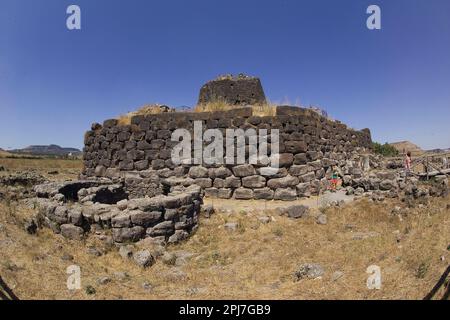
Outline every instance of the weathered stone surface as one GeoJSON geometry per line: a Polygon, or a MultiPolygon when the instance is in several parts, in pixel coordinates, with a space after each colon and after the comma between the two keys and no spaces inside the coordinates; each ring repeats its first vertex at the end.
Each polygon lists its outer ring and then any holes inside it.
{"type": "Polygon", "coordinates": [[[136,227],[128,228],[124,227],[120,228],[113,228],[112,231],[113,240],[116,242],[120,243],[129,242],[136,242],[142,238],[143,238],[145,234],[145,230],[143,227],[139,226],[134,226],[136,227]]]}
{"type": "Polygon", "coordinates": [[[136,264],[141,267],[143,268],[147,268],[152,266],[156,261],[154,257],[152,255],[149,250],[143,250],[136,252],[133,257],[136,264]]]}
{"type": "Polygon", "coordinates": [[[291,153],[281,153],[278,158],[279,164],[278,164],[280,168],[284,168],[289,167],[293,164],[294,160],[294,155],[291,153]]]}
{"type": "Polygon", "coordinates": [[[303,183],[311,182],[312,181],[316,178],[316,174],[314,172],[310,172],[308,173],[303,175],[299,177],[300,181],[303,183]]]}
{"type": "Polygon", "coordinates": [[[285,143],[286,151],[293,154],[302,153],[307,151],[307,146],[305,142],[303,141],[288,141],[285,143]]]}
{"type": "Polygon", "coordinates": [[[309,214],[309,209],[307,206],[301,205],[292,205],[294,206],[289,206],[285,211],[288,217],[291,218],[298,219],[296,218],[301,218],[309,214]]]}
{"type": "Polygon", "coordinates": [[[195,166],[197,167],[191,167],[189,170],[189,177],[196,179],[197,178],[207,178],[208,176],[208,169],[204,167],[200,166],[195,166]]]}
{"type": "Polygon", "coordinates": [[[253,175],[255,176],[249,176],[242,178],[242,183],[243,187],[250,188],[261,188],[265,187],[266,183],[266,179],[264,177],[257,175],[253,175]]]}
{"type": "Polygon", "coordinates": [[[394,181],[388,180],[384,180],[382,181],[381,181],[379,186],[380,190],[390,190],[396,187],[396,185],[394,181]]]}
{"type": "Polygon", "coordinates": [[[227,188],[237,188],[241,187],[241,179],[240,179],[236,177],[232,176],[233,177],[227,177],[225,180],[224,187],[227,188]]]}
{"type": "Polygon", "coordinates": [[[254,189],[254,199],[272,200],[274,197],[274,192],[272,189],[268,188],[263,188],[259,189],[254,189]]]}
{"type": "Polygon", "coordinates": [[[297,165],[303,165],[307,163],[308,161],[307,154],[305,153],[299,153],[294,156],[294,164],[297,165]]]}
{"type": "Polygon", "coordinates": [[[194,183],[202,188],[208,188],[212,187],[212,180],[209,178],[196,178],[195,180],[194,178],[194,183]]]}
{"type": "Polygon", "coordinates": [[[295,273],[295,277],[297,281],[304,279],[315,279],[320,277],[324,275],[325,272],[323,267],[321,265],[313,263],[307,263],[300,265],[298,269],[295,273]]]}
{"type": "Polygon", "coordinates": [[[213,205],[209,204],[210,205],[206,205],[202,206],[201,213],[203,217],[208,218],[209,218],[214,214],[215,210],[213,205]]]}
{"type": "Polygon", "coordinates": [[[321,215],[317,216],[316,220],[317,224],[324,225],[328,224],[327,223],[327,216],[324,214],[319,214],[321,215]]]}
{"type": "Polygon", "coordinates": [[[68,239],[75,240],[81,240],[83,237],[84,232],[82,228],[71,224],[64,224],[60,226],[61,234],[63,236],[68,239]]]}
{"type": "Polygon", "coordinates": [[[229,231],[236,231],[238,228],[239,224],[236,222],[229,222],[224,225],[224,228],[229,231]]]}
{"type": "Polygon", "coordinates": [[[218,167],[220,168],[213,168],[209,169],[209,177],[214,179],[219,178],[224,179],[228,177],[232,176],[232,172],[228,168],[222,167],[218,167]]]}
{"type": "Polygon", "coordinates": [[[162,203],[162,198],[156,197],[152,198],[141,198],[133,199],[129,200],[127,205],[129,210],[153,211],[161,211],[163,206],[162,203]]]}
{"type": "Polygon", "coordinates": [[[174,230],[175,226],[173,222],[174,221],[164,221],[151,228],[148,228],[146,232],[147,234],[148,235],[153,237],[158,236],[168,236],[174,233],[174,230]]]}
{"type": "Polygon", "coordinates": [[[119,249],[119,255],[124,259],[131,259],[133,256],[134,246],[130,245],[121,245],[119,249]]]}
{"type": "Polygon", "coordinates": [[[268,180],[267,185],[268,187],[273,189],[282,188],[292,187],[296,186],[299,182],[299,180],[297,177],[289,176],[285,176],[287,177],[272,179],[268,180]]]}
{"type": "Polygon", "coordinates": [[[130,211],[129,215],[131,219],[131,222],[135,225],[146,227],[147,227],[158,222],[158,221],[162,219],[162,212],[158,211],[142,212],[144,211],[137,210],[133,210],[135,211],[130,211]]]}
{"type": "Polygon", "coordinates": [[[256,174],[256,171],[252,165],[248,164],[243,164],[245,165],[239,165],[232,168],[233,172],[236,177],[244,177],[251,176],[256,174]]]}
{"type": "Polygon", "coordinates": [[[117,228],[131,227],[131,221],[130,212],[122,212],[112,217],[111,220],[112,227],[117,228]]]}
{"type": "Polygon", "coordinates": [[[174,234],[168,238],[168,243],[175,244],[173,243],[178,243],[188,238],[189,234],[189,233],[183,230],[176,230],[174,234]]]}
{"type": "Polygon", "coordinates": [[[199,97],[198,104],[205,104],[216,101],[218,99],[223,100],[232,105],[259,105],[264,104],[266,100],[260,80],[254,77],[240,76],[235,77],[227,76],[209,82],[202,86],[199,97]]]}
{"type": "Polygon", "coordinates": [[[239,188],[235,190],[234,194],[234,198],[240,200],[246,200],[253,199],[254,195],[254,193],[252,189],[243,188],[239,188]]]}
{"type": "Polygon", "coordinates": [[[230,199],[232,197],[232,193],[233,193],[232,189],[222,188],[223,189],[218,189],[218,192],[217,197],[220,199],[230,199]]]}
{"type": "Polygon", "coordinates": [[[311,168],[309,166],[305,165],[292,165],[289,170],[289,174],[293,176],[301,176],[306,174],[311,171],[311,168]]]}
{"type": "Polygon", "coordinates": [[[274,196],[274,200],[291,201],[296,200],[297,198],[297,193],[295,189],[289,188],[279,188],[275,190],[274,196]]]}

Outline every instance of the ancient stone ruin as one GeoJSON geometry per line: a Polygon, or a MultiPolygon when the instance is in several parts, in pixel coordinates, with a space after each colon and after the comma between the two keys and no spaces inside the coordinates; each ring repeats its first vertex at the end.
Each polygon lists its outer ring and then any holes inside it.
{"type": "MultiPolygon", "coordinates": [[[[88,232],[99,230],[112,230],[112,240],[119,244],[138,241],[147,238],[160,243],[174,243],[185,239],[197,229],[203,197],[244,200],[271,200],[292,201],[328,192],[331,178],[339,178],[348,195],[370,195],[373,200],[380,201],[387,197],[400,197],[404,200],[446,195],[448,182],[446,175],[436,175],[434,185],[418,186],[416,178],[403,176],[401,170],[389,170],[371,151],[372,141],[369,129],[355,130],[338,121],[334,121],[310,109],[288,106],[277,106],[273,116],[254,116],[252,107],[236,107],[226,111],[208,112],[165,112],[154,114],[132,116],[130,124],[121,124],[117,119],[108,119],[101,124],[95,123],[85,135],[83,155],[84,167],[79,181],[40,184],[34,188],[41,214],[42,223],[68,238],[80,239],[88,232]],[[246,143],[256,134],[266,130],[266,139],[272,132],[279,131],[279,151],[273,151],[273,140],[267,139],[267,164],[261,161],[241,163],[235,161],[212,164],[187,162],[173,163],[172,153],[180,141],[173,138],[174,132],[180,128],[195,138],[187,144],[193,147],[197,144],[195,129],[196,124],[200,129],[200,135],[211,129],[224,133],[230,128],[250,134],[242,136],[246,143]],[[277,159],[280,168],[274,172],[266,169],[277,159]]],[[[265,100],[259,80],[251,78],[224,79],[219,81],[213,92],[223,92],[227,99],[231,97],[227,90],[254,92],[254,96],[238,95],[246,103],[265,100]],[[221,87],[235,83],[234,89],[221,87]],[[244,83],[256,90],[249,90],[244,83]]],[[[215,84],[209,83],[202,90],[200,101],[207,102],[210,96],[208,92],[215,84]]],[[[234,141],[230,145],[223,139],[223,148],[234,147],[234,141]]],[[[303,215],[297,211],[288,216],[299,217],[303,215]]],[[[257,140],[257,148],[261,147],[261,140],[257,140]]],[[[232,100],[239,104],[235,95],[232,100]]],[[[202,141],[203,147],[209,143],[202,141]]],[[[247,157],[250,151],[245,148],[247,157]]]]}
{"type": "Polygon", "coordinates": [[[356,131],[339,122],[330,120],[306,109],[296,107],[278,106],[276,112],[276,116],[257,117],[252,115],[252,108],[241,108],[228,111],[196,113],[186,112],[133,117],[130,125],[122,126],[114,119],[106,120],[102,126],[95,125],[96,130],[86,132],[84,154],[84,178],[93,177],[122,178],[126,187],[132,196],[153,196],[164,193],[164,189],[180,186],[199,185],[209,197],[244,199],[291,200],[316,194],[325,189],[325,184],[336,169],[343,175],[351,174],[357,175],[361,170],[359,163],[361,154],[368,151],[371,145],[370,130],[356,131]],[[222,130],[230,128],[279,130],[280,142],[278,158],[280,167],[276,175],[266,175],[262,169],[266,166],[248,164],[224,165],[174,165],[171,159],[172,147],[178,143],[171,140],[173,131],[180,128],[193,131],[194,121],[201,121],[204,130],[215,128],[222,130]]]}
{"type": "Polygon", "coordinates": [[[158,243],[175,243],[185,239],[197,228],[199,214],[203,196],[200,187],[194,185],[186,188],[182,187],[176,187],[166,194],[153,197],[137,198],[131,198],[122,181],[116,180],[104,180],[100,179],[58,183],[47,183],[34,187],[41,215],[41,223],[49,227],[56,233],[61,233],[65,238],[81,240],[86,232],[112,229],[112,240],[117,243],[136,242],[147,237],[158,243]]]}
{"type": "Polygon", "coordinates": [[[259,78],[240,75],[236,77],[230,76],[224,76],[207,83],[201,88],[198,103],[200,106],[216,100],[222,100],[231,105],[263,105],[267,101],[259,78]]]}

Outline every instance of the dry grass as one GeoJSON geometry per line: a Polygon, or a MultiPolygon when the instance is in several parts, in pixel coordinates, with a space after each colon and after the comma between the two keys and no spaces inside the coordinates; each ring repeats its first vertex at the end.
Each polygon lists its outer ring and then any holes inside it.
{"type": "MultiPolygon", "coordinates": [[[[235,109],[241,106],[231,105],[223,98],[218,98],[206,104],[197,105],[194,109],[195,112],[210,112],[227,111],[235,109]]],[[[276,116],[276,104],[268,102],[264,103],[266,104],[260,105],[251,106],[252,110],[254,116],[276,116]]]]}
{"type": "Polygon", "coordinates": [[[216,214],[210,219],[202,219],[198,232],[183,244],[169,247],[169,251],[188,251],[195,255],[183,266],[167,266],[160,260],[151,268],[144,271],[130,262],[122,260],[115,249],[106,248],[91,236],[85,243],[67,240],[46,230],[41,230],[37,236],[30,236],[14,223],[31,214],[30,210],[13,204],[0,204],[0,222],[5,228],[0,233],[0,273],[20,298],[34,299],[213,299],[420,299],[431,289],[447,265],[450,257],[447,247],[450,243],[449,199],[434,199],[427,207],[411,209],[403,221],[390,215],[390,209],[399,202],[377,204],[362,200],[344,208],[327,209],[328,225],[317,225],[312,218],[292,220],[274,215],[275,220],[267,224],[258,223],[257,217],[263,213],[260,208],[261,204],[253,210],[216,214]],[[294,282],[292,275],[300,263],[313,262],[322,264],[326,272],[322,279],[294,282]],[[66,268],[73,264],[80,265],[82,272],[82,290],[70,291],[66,288],[66,268]],[[366,286],[366,268],[373,264],[380,266],[382,273],[382,290],[368,290],[366,286]],[[381,236],[364,240],[352,240],[352,235],[358,231],[377,231],[381,236]],[[90,244],[107,251],[102,257],[93,257],[85,251],[90,244]],[[239,229],[234,232],[226,231],[222,225],[231,221],[239,222],[239,229]],[[126,271],[131,277],[127,280],[114,279],[114,273],[118,271],[126,271]],[[108,275],[113,281],[105,285],[97,284],[97,278],[108,275]],[[338,270],[344,272],[344,277],[332,282],[332,273],[338,270]],[[84,291],[87,286],[95,287],[96,295],[89,295],[84,291]],[[65,261],[60,258],[67,252],[74,257],[74,261],[65,261]],[[144,281],[154,288],[149,291],[143,288],[144,281]]]}
{"type": "Polygon", "coordinates": [[[118,117],[119,125],[130,125],[131,123],[131,118],[138,115],[149,115],[158,114],[162,113],[161,106],[162,105],[156,104],[149,104],[141,107],[137,110],[120,116],[118,117]]]}
{"type": "MultiPolygon", "coordinates": [[[[33,159],[21,158],[0,158],[0,165],[7,169],[10,172],[21,171],[36,171],[52,179],[75,179],[81,171],[83,165],[82,160],[72,159],[57,159],[38,157],[33,159]],[[56,171],[59,173],[50,175],[47,173],[52,171],[56,171]]],[[[8,172],[3,172],[3,174],[7,174],[8,172]]]]}

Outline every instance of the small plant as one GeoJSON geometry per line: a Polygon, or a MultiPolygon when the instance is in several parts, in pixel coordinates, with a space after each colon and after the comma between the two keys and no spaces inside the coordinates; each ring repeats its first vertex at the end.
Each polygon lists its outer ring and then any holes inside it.
{"type": "Polygon", "coordinates": [[[90,285],[88,285],[87,287],[86,285],[85,291],[87,295],[92,295],[96,294],[96,291],[94,287],[90,285]]]}
{"type": "Polygon", "coordinates": [[[280,228],[276,228],[273,230],[273,234],[277,237],[282,237],[283,235],[283,230],[280,228]]]}
{"type": "Polygon", "coordinates": [[[428,270],[429,266],[424,262],[422,262],[419,266],[416,272],[415,276],[419,279],[423,279],[425,276],[428,270]]]}

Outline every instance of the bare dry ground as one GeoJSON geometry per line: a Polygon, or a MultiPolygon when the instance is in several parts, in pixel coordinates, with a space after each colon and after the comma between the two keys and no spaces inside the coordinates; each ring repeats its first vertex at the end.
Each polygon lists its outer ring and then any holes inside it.
{"type": "Polygon", "coordinates": [[[260,203],[249,206],[233,206],[215,203],[219,211],[209,219],[202,218],[197,233],[182,244],[170,246],[166,250],[187,257],[169,262],[159,259],[153,267],[145,270],[122,258],[115,247],[106,245],[92,236],[82,242],[67,240],[47,229],[39,230],[37,235],[28,235],[21,225],[24,218],[32,214],[32,209],[14,202],[0,202],[0,274],[21,299],[421,299],[429,292],[449,263],[450,227],[449,211],[450,197],[446,198],[431,199],[429,203],[407,208],[399,200],[387,200],[379,204],[364,199],[339,207],[321,209],[328,217],[327,225],[318,225],[313,217],[294,220],[280,216],[260,203]],[[319,279],[294,281],[294,273],[302,263],[319,263],[325,268],[325,274],[319,279]],[[68,291],[66,268],[71,265],[80,265],[82,274],[82,290],[68,291]],[[382,289],[368,290],[366,284],[367,277],[366,268],[371,265],[379,265],[382,273],[382,289]],[[396,206],[405,207],[405,216],[401,219],[390,212],[396,206]],[[226,230],[223,225],[228,222],[238,222],[238,228],[234,231],[226,230]],[[265,214],[272,220],[266,224],[257,219],[265,214]],[[110,279],[104,284],[98,283],[103,276],[110,279]],[[103,254],[98,256],[92,254],[92,247],[103,254]],[[373,235],[360,241],[361,235],[373,235]],[[342,276],[337,278],[338,270],[342,276]]]}

